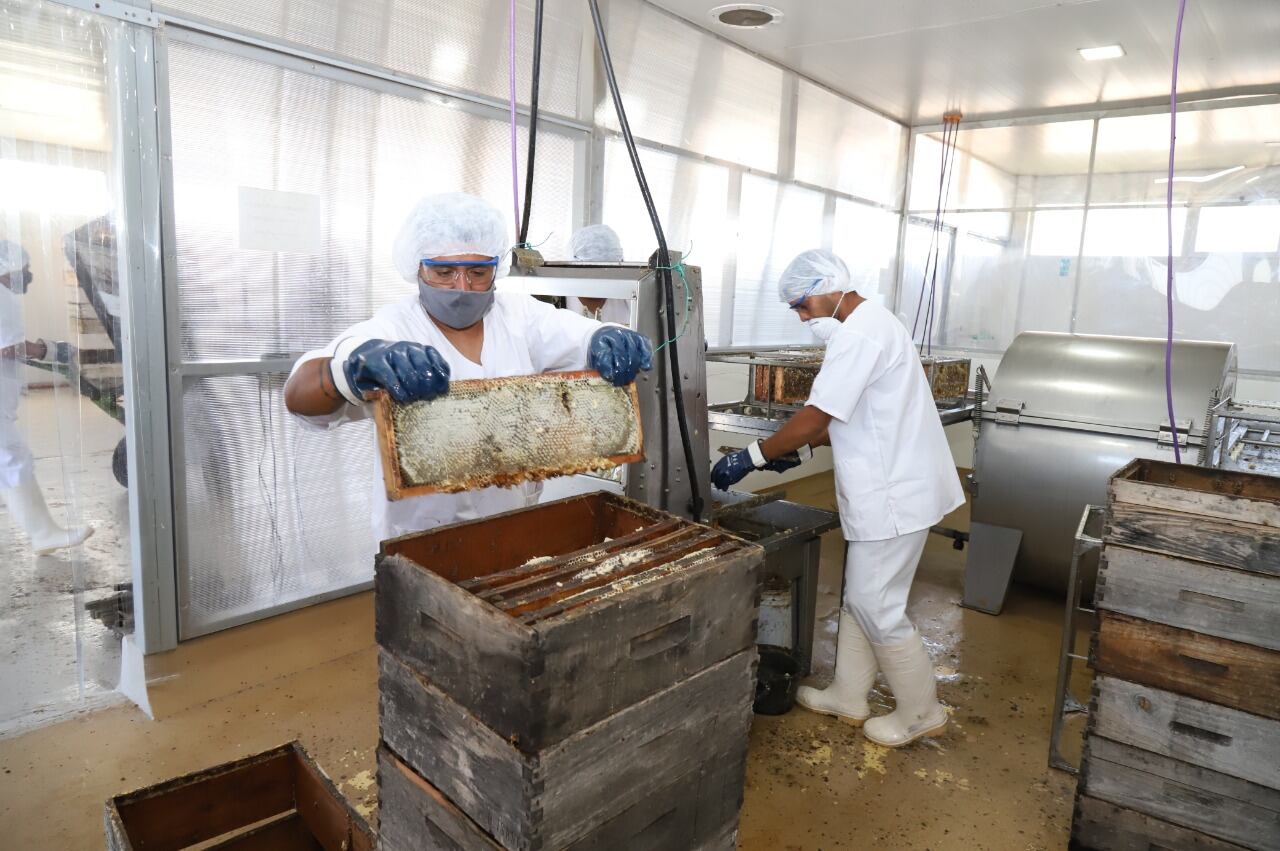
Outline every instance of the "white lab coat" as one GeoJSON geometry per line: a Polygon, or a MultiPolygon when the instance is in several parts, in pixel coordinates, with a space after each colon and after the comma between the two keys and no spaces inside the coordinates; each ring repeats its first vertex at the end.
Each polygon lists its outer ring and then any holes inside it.
{"type": "Polygon", "coordinates": [[[598,316],[590,310],[576,297],[569,296],[566,300],[567,308],[583,316],[597,319],[601,322],[629,327],[631,322],[631,302],[627,299],[606,299],[598,316]]]}
{"type": "MultiPolygon", "coordinates": [[[[587,368],[589,340],[602,325],[568,310],[560,310],[526,295],[499,292],[493,307],[483,320],[485,332],[480,365],[462,356],[425,313],[416,295],[384,307],[370,319],[351,327],[327,346],[304,354],[293,368],[317,357],[331,357],[339,344],[349,339],[411,341],[435,347],[451,368],[451,381],[531,374],[587,368]]],[[[454,522],[483,517],[533,504],[537,499],[540,487],[529,484],[508,488],[488,488],[464,493],[426,495],[391,502],[387,501],[377,447],[370,445],[376,461],[372,502],[373,528],[380,541],[454,522]]],[[[333,414],[299,418],[310,426],[325,429],[371,416],[368,407],[345,404],[333,414]]]]}
{"type": "MultiPolygon", "coordinates": [[[[23,476],[32,472],[33,462],[30,451],[20,432],[17,419],[22,385],[19,362],[14,358],[0,357],[0,490],[16,487],[23,476]]],[[[25,341],[25,331],[19,297],[0,284],[0,349],[22,345],[25,341]]]]}
{"type": "Polygon", "coordinates": [[[859,304],[828,342],[824,358],[807,403],[832,416],[829,432],[833,455],[839,512],[844,536],[850,542],[885,540],[929,528],[964,502],[964,495],[930,389],[912,340],[898,319],[880,305],[869,301],[859,304]]]}

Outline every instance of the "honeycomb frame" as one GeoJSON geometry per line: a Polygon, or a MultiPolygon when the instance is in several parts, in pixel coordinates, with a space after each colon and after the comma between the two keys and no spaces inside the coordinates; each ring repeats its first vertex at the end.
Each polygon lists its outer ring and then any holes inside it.
{"type": "MultiPolygon", "coordinates": [[[[618,388],[604,381],[596,371],[585,370],[451,382],[449,393],[434,400],[398,405],[381,391],[372,400],[387,499],[394,501],[420,495],[463,492],[492,486],[505,487],[567,475],[604,470],[644,460],[644,439],[636,384],[618,388]],[[414,445],[429,441],[430,431],[420,427],[448,416],[450,406],[456,415],[468,413],[459,400],[470,400],[491,418],[470,442],[456,440],[440,454],[461,452],[475,463],[449,474],[433,468],[432,460],[414,454],[414,445]],[[526,445],[523,460],[509,450],[521,451],[519,446],[499,446],[498,435],[528,435],[539,421],[564,443],[570,431],[582,440],[569,440],[555,458],[533,457],[526,445]],[[580,418],[574,419],[576,403],[591,396],[619,406],[612,421],[625,420],[625,428],[609,437],[580,418]],[[528,403],[525,408],[495,414],[485,401],[505,396],[509,400],[518,395],[528,403]]],[[[454,430],[464,418],[448,423],[454,430]]]]}

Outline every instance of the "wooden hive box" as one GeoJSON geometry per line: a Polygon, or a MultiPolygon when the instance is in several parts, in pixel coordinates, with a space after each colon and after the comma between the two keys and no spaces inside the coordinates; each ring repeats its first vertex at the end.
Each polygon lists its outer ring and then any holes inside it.
{"type": "Polygon", "coordinates": [[[754,685],[755,651],[745,650],[531,756],[511,745],[389,654],[381,654],[381,711],[385,756],[380,764],[382,836],[384,851],[413,848],[414,832],[424,821],[452,837],[457,848],[472,849],[664,849],[714,847],[735,829],[742,796],[754,685]]]}
{"type": "Polygon", "coordinates": [[[374,851],[374,838],[367,825],[296,741],[268,751],[111,798],[105,808],[106,847],[111,851],[175,851],[198,846],[203,851],[374,851]]]}
{"type": "MultiPolygon", "coordinates": [[[[1079,786],[1082,798],[1108,803],[1134,815],[1122,816],[1097,807],[1092,820],[1104,824],[1125,821],[1143,825],[1154,840],[1162,833],[1174,833],[1148,824],[1147,819],[1173,826],[1203,840],[1199,846],[1185,836],[1178,844],[1156,843],[1169,848],[1200,847],[1254,848],[1275,851],[1280,848],[1280,791],[1172,758],[1096,736],[1089,739],[1079,786]]],[[[1127,847],[1096,843],[1090,847],[1127,847]]],[[[1077,802],[1077,820],[1082,806],[1077,802]]]]}
{"type": "Polygon", "coordinates": [[[381,647],[420,674],[486,726],[527,753],[534,753],[754,645],[758,576],[764,550],[718,530],[695,524],[612,494],[593,493],[384,542],[375,572],[376,640],[381,647]]]}

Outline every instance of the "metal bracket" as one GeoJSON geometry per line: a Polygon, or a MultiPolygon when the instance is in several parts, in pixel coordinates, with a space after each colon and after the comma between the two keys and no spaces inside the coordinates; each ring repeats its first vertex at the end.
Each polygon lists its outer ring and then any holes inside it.
{"type": "Polygon", "coordinates": [[[161,18],[148,10],[116,0],[53,0],[58,4],[84,11],[99,14],[119,20],[150,27],[158,27],[161,23],[161,18]]]}
{"type": "Polygon", "coordinates": [[[996,412],[995,419],[997,423],[1004,424],[1019,425],[1022,412],[1025,408],[1025,404],[1022,400],[1008,399],[999,399],[996,404],[996,412]]]}
{"type": "MultiPolygon", "coordinates": [[[[1178,437],[1178,443],[1180,447],[1189,447],[1189,437],[1193,424],[1191,419],[1176,421],[1178,437]]],[[[1161,446],[1173,446],[1173,438],[1169,425],[1166,421],[1160,424],[1157,436],[1157,444],[1161,446]]]]}

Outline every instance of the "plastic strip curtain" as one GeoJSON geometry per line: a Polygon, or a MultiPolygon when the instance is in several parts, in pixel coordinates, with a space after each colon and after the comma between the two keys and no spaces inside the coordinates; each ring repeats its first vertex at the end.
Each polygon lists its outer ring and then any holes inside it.
{"type": "Polygon", "coordinates": [[[127,628],[113,613],[117,590],[129,577],[129,514],[124,447],[122,281],[118,274],[116,165],[121,132],[113,117],[121,99],[128,97],[111,71],[128,29],[124,25],[56,4],[0,2],[0,48],[10,59],[0,71],[0,180],[5,189],[0,224],[4,285],[0,287],[0,603],[0,641],[9,649],[0,665],[0,733],[51,720],[112,696],[119,674],[119,633],[127,628]]]}

